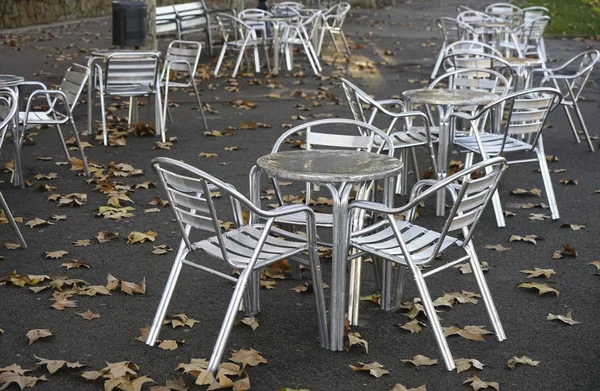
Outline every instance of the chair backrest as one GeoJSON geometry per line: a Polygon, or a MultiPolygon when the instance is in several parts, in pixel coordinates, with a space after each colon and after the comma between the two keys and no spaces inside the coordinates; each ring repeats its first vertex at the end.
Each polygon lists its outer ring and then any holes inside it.
{"type": "Polygon", "coordinates": [[[18,103],[18,98],[16,94],[12,89],[8,88],[0,88],[0,149],[2,145],[6,134],[6,133],[11,122],[13,118],[17,111],[18,103]]]}
{"type": "Polygon", "coordinates": [[[268,11],[255,8],[250,8],[242,11],[238,13],[237,17],[245,22],[249,26],[257,30],[262,30],[265,35],[267,30],[267,25],[265,21],[251,20],[247,18],[260,18],[268,16],[273,16],[273,13],[268,11]]]}
{"type": "Polygon", "coordinates": [[[461,40],[449,44],[445,51],[445,56],[458,53],[481,53],[490,54],[494,55],[498,57],[503,57],[502,53],[497,49],[490,45],[479,41],[467,40],[461,40]]]}
{"type": "Polygon", "coordinates": [[[88,67],[75,63],[68,68],[61,82],[59,89],[65,94],[70,111],[72,112],[82,91],[86,85],[87,80],[90,75],[90,70],[88,67]]]}
{"type": "Polygon", "coordinates": [[[168,46],[162,70],[161,79],[163,81],[166,77],[166,71],[168,63],[169,65],[169,69],[173,71],[187,72],[190,79],[194,77],[201,53],[201,43],[194,41],[173,40],[168,46]]]}
{"type": "Polygon", "coordinates": [[[284,2],[280,3],[277,3],[272,6],[271,10],[274,15],[281,16],[295,16],[300,15],[299,10],[305,7],[303,5],[295,2],[284,2]]]}
{"type": "Polygon", "coordinates": [[[105,80],[106,78],[106,88],[117,86],[134,85],[141,85],[155,87],[157,80],[159,64],[159,58],[158,54],[149,52],[147,53],[136,53],[130,52],[128,53],[115,53],[108,56],[105,80]]]}
{"type": "Polygon", "coordinates": [[[600,52],[597,50],[590,50],[578,54],[557,68],[556,74],[552,73],[542,79],[540,86],[544,86],[551,80],[556,88],[563,94],[563,103],[571,103],[573,100],[577,101],[586,84],[587,80],[597,64],[600,60],[600,52]],[[562,79],[563,83],[559,83],[562,79]]]}
{"type": "Polygon", "coordinates": [[[202,231],[208,232],[210,236],[215,236],[219,244],[223,258],[231,264],[224,246],[219,219],[226,221],[232,219],[236,227],[243,226],[242,205],[248,207],[251,203],[231,185],[222,181],[199,169],[177,160],[163,157],[152,159],[154,168],[158,175],[162,186],[168,198],[170,207],[174,214],[183,239],[189,250],[193,249],[191,237],[192,228],[202,231]],[[222,203],[230,206],[217,205],[222,203]]]}
{"type": "Polygon", "coordinates": [[[508,95],[483,107],[479,112],[475,114],[475,118],[479,118],[489,112],[496,115],[497,121],[493,122],[501,127],[496,133],[503,133],[504,137],[501,144],[494,150],[493,155],[499,155],[504,152],[504,148],[509,137],[518,136],[520,142],[524,142],[522,135],[532,135],[530,144],[532,149],[536,146],[541,135],[548,114],[559,105],[562,99],[562,95],[557,89],[549,88],[533,88],[513,93],[508,95]]]}
{"type": "MultiPolygon", "coordinates": [[[[303,136],[304,143],[299,146],[304,149],[338,149],[358,150],[370,152],[385,153],[389,156],[394,156],[394,144],[392,140],[385,132],[374,126],[358,120],[337,118],[339,119],[324,119],[307,122],[290,129],[281,135],[273,146],[271,153],[277,152],[293,137],[303,136]]],[[[272,179],[279,203],[284,204],[277,180],[272,179]]],[[[308,182],[306,186],[306,203],[310,202],[311,186],[308,182]]]]}
{"type": "Polygon", "coordinates": [[[511,81],[498,72],[491,69],[464,68],[452,71],[440,76],[433,81],[428,88],[431,89],[438,87],[443,83],[447,85],[447,88],[454,89],[471,89],[480,90],[492,93],[496,93],[500,96],[505,95],[510,87],[511,81]]]}
{"type": "Polygon", "coordinates": [[[341,29],[343,25],[345,18],[352,7],[349,3],[345,2],[341,2],[334,5],[322,14],[323,18],[327,21],[327,25],[331,28],[337,29],[341,29]]]}
{"type": "Polygon", "coordinates": [[[222,13],[216,14],[216,17],[220,31],[223,38],[224,42],[230,42],[236,40],[245,38],[246,34],[250,33],[254,28],[235,16],[228,14],[222,13]]]}
{"type": "Polygon", "coordinates": [[[485,9],[485,13],[487,13],[496,16],[507,16],[509,17],[514,15],[512,14],[521,13],[521,8],[513,4],[507,3],[495,3],[488,5],[485,9]]]}
{"type": "Polygon", "coordinates": [[[444,43],[447,44],[457,41],[461,39],[461,33],[457,22],[455,18],[447,17],[441,17],[436,20],[436,25],[442,32],[444,43]]]}
{"type": "Polygon", "coordinates": [[[493,20],[491,16],[479,11],[472,10],[468,10],[460,13],[457,17],[457,21],[468,24],[468,25],[481,23],[493,20]]]}
{"type": "Polygon", "coordinates": [[[168,33],[177,32],[177,21],[176,23],[177,15],[175,9],[173,5],[164,6],[156,7],[156,34],[168,33]]]}
{"type": "Polygon", "coordinates": [[[542,38],[546,28],[550,21],[550,16],[542,16],[537,18],[531,19],[529,21],[525,21],[515,30],[514,34],[518,37],[521,42],[526,43],[530,41],[538,41],[542,38]]]}
{"type": "Polygon", "coordinates": [[[523,22],[527,23],[535,19],[544,16],[548,16],[549,14],[549,10],[545,7],[537,6],[534,6],[530,7],[522,8],[521,11],[523,15],[523,22]]]}
{"type": "Polygon", "coordinates": [[[445,57],[442,62],[443,69],[447,72],[459,69],[471,68],[492,69],[501,74],[507,79],[512,80],[515,72],[509,63],[501,57],[485,53],[454,53],[445,57]]]}

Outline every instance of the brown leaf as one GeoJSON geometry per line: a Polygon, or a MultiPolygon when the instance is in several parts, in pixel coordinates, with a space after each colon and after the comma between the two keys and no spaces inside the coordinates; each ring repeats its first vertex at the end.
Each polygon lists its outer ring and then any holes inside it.
{"type": "Polygon", "coordinates": [[[565,315],[555,315],[551,313],[548,314],[547,319],[548,320],[559,320],[567,324],[572,325],[578,324],[582,323],[573,319],[572,318],[572,311],[570,311],[565,315]]]}
{"type": "Polygon", "coordinates": [[[500,387],[499,383],[495,382],[486,382],[482,380],[476,376],[472,376],[474,377],[470,377],[462,384],[465,384],[470,383],[470,384],[474,391],[476,391],[482,389],[486,389],[490,387],[495,389],[496,391],[500,391],[500,387]]]}
{"type": "Polygon", "coordinates": [[[421,355],[415,355],[412,360],[405,359],[400,361],[405,363],[409,363],[414,365],[415,366],[427,366],[436,365],[438,361],[437,359],[432,359],[428,357],[421,355]]]}
{"type": "Polygon", "coordinates": [[[48,381],[44,376],[38,377],[28,376],[10,371],[0,373],[0,384],[2,384],[2,389],[6,388],[12,383],[16,383],[22,391],[25,388],[31,388],[35,386],[38,381],[48,381]]]}
{"type": "Polygon", "coordinates": [[[86,263],[83,261],[79,260],[75,260],[75,262],[69,262],[61,264],[61,267],[65,267],[66,269],[79,268],[83,267],[86,268],[90,268],[90,266],[86,263]]]}
{"type": "Polygon", "coordinates": [[[30,226],[30,228],[33,228],[37,226],[44,225],[53,225],[53,223],[49,221],[38,218],[37,218],[28,221],[24,224],[30,226]]]}
{"type": "Polygon", "coordinates": [[[456,368],[457,373],[460,373],[465,371],[471,368],[471,367],[476,368],[482,370],[484,365],[479,361],[475,359],[461,358],[454,360],[456,368]]]}
{"type": "Polygon", "coordinates": [[[366,340],[362,339],[360,334],[357,332],[351,332],[347,334],[348,340],[348,345],[346,349],[347,350],[348,350],[354,346],[360,346],[364,347],[366,353],[368,354],[368,343],[366,340]]]}
{"type": "Polygon", "coordinates": [[[117,237],[118,237],[119,233],[118,232],[106,231],[102,231],[104,232],[99,232],[97,236],[96,237],[99,243],[105,243],[110,242],[117,237]]]}
{"type": "Polygon", "coordinates": [[[484,245],[483,247],[487,249],[494,250],[500,252],[502,252],[510,250],[510,248],[504,247],[504,246],[500,244],[495,244],[497,245],[484,245]]]}
{"type": "Polygon", "coordinates": [[[78,315],[87,320],[91,320],[95,319],[100,318],[100,315],[96,313],[95,313],[88,309],[86,312],[81,313],[77,313],[78,315]]]}
{"type": "Polygon", "coordinates": [[[267,360],[261,356],[259,352],[252,349],[249,350],[242,349],[238,350],[234,350],[231,357],[228,359],[232,362],[242,364],[242,369],[245,369],[246,365],[252,366],[256,366],[262,363],[266,364],[267,360]]]}
{"type": "Polygon", "coordinates": [[[557,296],[561,293],[557,290],[551,287],[546,284],[530,282],[526,282],[517,285],[518,288],[533,289],[537,289],[539,293],[540,296],[546,293],[554,293],[556,297],[557,296]]]}
{"type": "Polygon", "coordinates": [[[83,246],[81,247],[89,246],[90,244],[90,239],[83,239],[81,240],[77,240],[72,243],[75,246],[83,246]]]}
{"type": "Polygon", "coordinates": [[[61,360],[50,360],[38,357],[39,356],[34,355],[35,358],[39,360],[39,362],[35,364],[39,366],[45,365],[49,373],[53,374],[66,365],[70,369],[83,367],[84,365],[78,362],[72,363],[61,360]]]}
{"type": "Polygon", "coordinates": [[[377,362],[374,362],[367,364],[360,362],[359,363],[359,367],[351,365],[348,365],[355,371],[366,371],[368,370],[371,375],[377,378],[378,378],[384,375],[389,374],[389,371],[383,368],[383,366],[377,362]]]}
{"type": "Polygon", "coordinates": [[[49,337],[55,335],[48,329],[32,329],[27,332],[26,336],[28,337],[29,341],[29,346],[40,338],[44,338],[49,337]]]}
{"type": "Polygon", "coordinates": [[[560,225],[560,228],[570,228],[575,231],[580,230],[585,228],[585,225],[569,224],[571,223],[565,222],[560,225]]]}
{"type": "Polygon", "coordinates": [[[171,351],[176,349],[179,347],[177,341],[173,340],[164,340],[157,346],[160,348],[164,350],[169,350],[171,351]]]}
{"type": "Polygon", "coordinates": [[[483,328],[486,326],[477,326],[467,325],[462,329],[456,326],[446,327],[443,328],[444,334],[447,337],[453,335],[459,335],[464,338],[471,340],[477,341],[481,341],[485,342],[483,335],[487,334],[491,334],[491,332],[483,328]]]}
{"type": "Polygon", "coordinates": [[[68,251],[60,250],[56,250],[58,251],[46,252],[45,258],[57,259],[61,258],[69,253],[68,251]]]}
{"type": "Polygon", "coordinates": [[[537,235],[530,234],[528,235],[523,236],[515,235],[511,235],[509,239],[510,242],[517,241],[523,241],[531,243],[535,245],[537,244],[536,240],[545,240],[542,238],[537,236],[537,235]]]}
{"type": "Polygon", "coordinates": [[[537,277],[544,276],[549,279],[553,275],[557,273],[552,269],[545,269],[537,268],[537,267],[533,270],[522,270],[519,272],[524,273],[528,273],[527,279],[528,278],[533,278],[537,277]]]}
{"type": "Polygon", "coordinates": [[[569,244],[563,244],[563,249],[555,251],[552,257],[552,258],[557,259],[564,257],[562,256],[577,257],[578,255],[577,250],[569,244]]]}
{"type": "Polygon", "coordinates": [[[145,233],[140,232],[136,231],[133,231],[128,234],[127,241],[128,244],[141,243],[148,241],[154,242],[157,235],[157,233],[150,230],[145,233]]]}
{"type": "Polygon", "coordinates": [[[537,365],[541,362],[539,361],[535,361],[528,357],[529,356],[525,356],[519,357],[515,356],[513,357],[507,361],[507,365],[509,369],[514,369],[517,364],[529,365],[530,366],[537,367],[537,365]]]}
{"type": "Polygon", "coordinates": [[[241,320],[241,323],[245,324],[252,328],[252,330],[256,330],[259,326],[258,320],[253,316],[251,317],[246,317],[241,320]]]}
{"type": "Polygon", "coordinates": [[[410,331],[412,333],[418,333],[422,331],[422,327],[420,326],[425,326],[425,324],[421,322],[416,319],[414,319],[410,321],[405,323],[405,324],[400,325],[399,324],[400,328],[410,331]]]}
{"type": "Polygon", "coordinates": [[[416,388],[410,388],[410,389],[403,385],[399,383],[397,383],[391,391],[427,391],[426,385],[423,385],[416,388]]]}
{"type": "Polygon", "coordinates": [[[563,178],[559,180],[559,183],[567,185],[578,185],[578,181],[579,182],[577,179],[563,178]]]}
{"type": "Polygon", "coordinates": [[[216,157],[219,155],[216,153],[212,153],[202,152],[197,156],[199,157],[203,157],[208,158],[212,157],[216,157]]]}
{"type": "Polygon", "coordinates": [[[172,248],[169,246],[165,244],[161,244],[163,245],[153,246],[154,251],[153,249],[152,253],[158,255],[162,255],[172,251],[172,248]]]}
{"type": "Polygon", "coordinates": [[[7,243],[9,242],[5,243],[4,244],[5,248],[9,250],[13,250],[21,248],[20,244],[12,243],[7,243]]]}
{"type": "Polygon", "coordinates": [[[147,325],[143,328],[138,328],[139,332],[140,332],[140,336],[136,337],[136,340],[140,341],[145,343],[148,337],[150,330],[150,325],[147,325]]]}
{"type": "Polygon", "coordinates": [[[140,285],[136,284],[136,283],[124,281],[120,281],[121,285],[121,291],[130,295],[137,294],[145,294],[146,292],[146,286],[145,277],[140,285]]]}

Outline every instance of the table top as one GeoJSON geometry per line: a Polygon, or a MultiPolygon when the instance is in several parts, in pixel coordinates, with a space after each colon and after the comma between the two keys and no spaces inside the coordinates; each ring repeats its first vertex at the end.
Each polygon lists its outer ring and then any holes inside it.
{"type": "Polygon", "coordinates": [[[0,87],[14,87],[20,85],[24,83],[24,77],[14,75],[4,74],[0,74],[0,87]]]}
{"type": "Polygon", "coordinates": [[[402,95],[413,103],[423,104],[446,105],[464,106],[477,105],[484,105],[489,103],[498,99],[498,95],[488,92],[479,90],[457,89],[449,89],[436,88],[432,89],[419,89],[404,91],[402,95]]]}
{"type": "Polygon", "coordinates": [[[287,151],[275,153],[261,157],[257,161],[257,165],[270,176],[286,179],[317,183],[357,182],[387,178],[399,174],[403,166],[402,162],[395,158],[384,155],[362,151],[348,150],[301,150],[297,151],[287,151]]]}
{"type": "Polygon", "coordinates": [[[108,57],[113,54],[117,53],[122,54],[131,54],[135,55],[140,54],[156,54],[160,56],[161,52],[159,51],[142,51],[122,49],[98,49],[100,50],[95,50],[90,53],[94,57],[108,57]]]}
{"type": "Polygon", "coordinates": [[[507,28],[513,26],[513,23],[509,21],[487,21],[477,22],[473,21],[473,22],[468,23],[474,26],[488,28],[507,28]]]}
{"type": "Polygon", "coordinates": [[[533,66],[540,65],[543,63],[541,59],[529,58],[507,57],[503,59],[510,64],[509,65],[517,67],[524,66],[533,66]]]}
{"type": "Polygon", "coordinates": [[[298,15],[277,15],[259,16],[255,16],[247,15],[249,16],[244,16],[241,18],[242,20],[255,21],[264,21],[283,22],[298,18],[298,15]]]}

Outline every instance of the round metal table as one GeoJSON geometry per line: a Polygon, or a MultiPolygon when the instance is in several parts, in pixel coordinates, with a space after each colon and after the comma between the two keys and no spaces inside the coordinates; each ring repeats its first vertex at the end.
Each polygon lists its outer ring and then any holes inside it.
{"type": "Polygon", "coordinates": [[[0,88],[5,88],[16,87],[24,83],[25,79],[23,77],[14,75],[5,74],[1,74],[0,77],[0,88]]]}
{"type": "MultiPolygon", "coordinates": [[[[330,190],[333,202],[333,239],[332,262],[331,301],[329,312],[330,316],[330,350],[335,351],[343,350],[344,327],[347,263],[349,229],[348,218],[348,205],[353,183],[382,179],[387,181],[384,193],[384,199],[389,204],[392,198],[388,193],[392,186],[393,178],[399,174],[403,167],[402,161],[390,156],[361,151],[345,150],[301,150],[279,152],[264,156],[257,160],[257,166],[261,171],[279,179],[287,179],[322,184],[330,190]]],[[[391,284],[384,280],[391,275],[391,266],[387,262],[383,271],[382,298],[390,296],[391,284]]],[[[261,189],[253,188],[252,193],[259,194],[261,189]]],[[[254,187],[259,186],[259,180],[253,180],[254,187]]]]}
{"type": "MultiPolygon", "coordinates": [[[[403,94],[407,101],[407,110],[411,110],[412,104],[437,105],[439,116],[439,144],[437,162],[438,168],[437,179],[444,179],[447,175],[447,169],[449,162],[450,149],[452,144],[452,132],[450,118],[454,106],[479,106],[488,104],[498,99],[498,95],[486,91],[466,89],[418,89],[405,91],[403,94]]],[[[441,191],[438,195],[437,200],[437,215],[442,217],[445,213],[445,191],[441,191]]]]}

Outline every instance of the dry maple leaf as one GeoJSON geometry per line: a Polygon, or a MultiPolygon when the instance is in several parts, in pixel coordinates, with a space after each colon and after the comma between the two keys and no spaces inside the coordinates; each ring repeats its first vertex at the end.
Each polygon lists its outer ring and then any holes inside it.
{"type": "Polygon", "coordinates": [[[37,218],[28,221],[24,224],[30,226],[30,228],[33,228],[37,226],[44,225],[53,225],[53,223],[49,221],[38,218],[37,218]]]}
{"type": "Polygon", "coordinates": [[[580,324],[581,322],[572,319],[572,311],[570,311],[565,315],[555,315],[551,313],[548,314],[547,319],[548,320],[559,320],[567,324],[571,325],[580,324]]]}
{"type": "Polygon", "coordinates": [[[544,276],[549,279],[553,275],[557,273],[552,269],[545,269],[537,268],[537,267],[533,270],[523,270],[519,271],[522,273],[526,273],[528,274],[527,278],[533,278],[537,277],[544,276]]]}
{"type": "Polygon", "coordinates": [[[188,391],[185,382],[181,377],[167,379],[164,386],[159,385],[150,387],[150,391],[188,391]]]}
{"type": "Polygon", "coordinates": [[[39,356],[34,355],[35,358],[39,360],[39,362],[35,364],[39,366],[41,365],[45,365],[49,373],[49,374],[53,374],[66,365],[69,369],[85,367],[85,365],[78,362],[72,363],[62,360],[50,360],[38,357],[39,356]]]}
{"type": "Polygon", "coordinates": [[[167,316],[164,321],[163,325],[171,324],[173,329],[186,326],[192,328],[195,323],[199,323],[200,321],[190,318],[186,314],[180,313],[182,314],[178,314],[167,316]]]}
{"type": "Polygon", "coordinates": [[[146,325],[146,326],[142,328],[138,328],[139,332],[140,332],[140,336],[136,337],[136,340],[146,343],[150,330],[150,325],[146,325]]]}
{"type": "Polygon", "coordinates": [[[4,243],[5,248],[9,250],[14,250],[22,247],[20,246],[22,245],[14,243],[10,243],[6,242],[8,243],[4,243]]]}
{"type": "Polygon", "coordinates": [[[6,389],[10,384],[15,383],[19,386],[22,391],[25,388],[31,388],[35,386],[38,381],[47,381],[46,376],[36,377],[30,376],[26,376],[22,374],[11,371],[8,371],[0,373],[0,389],[6,389]]]}
{"type": "Polygon", "coordinates": [[[474,368],[478,368],[476,369],[482,370],[484,366],[481,362],[475,359],[461,358],[459,358],[454,360],[454,361],[456,368],[457,373],[460,373],[465,371],[473,367],[474,368]]]}
{"type": "Polygon", "coordinates": [[[412,333],[418,333],[422,331],[422,327],[420,326],[426,326],[425,324],[421,322],[416,319],[414,319],[406,323],[398,326],[401,328],[409,331],[412,333]]]}
{"type": "Polygon", "coordinates": [[[462,384],[465,384],[470,383],[470,384],[474,391],[476,391],[482,389],[486,389],[490,387],[495,389],[496,391],[500,391],[500,387],[499,383],[495,382],[487,382],[482,380],[476,376],[472,376],[474,377],[470,377],[462,384]]]}
{"type": "Polygon", "coordinates": [[[531,243],[535,245],[537,244],[536,240],[545,240],[542,238],[537,236],[537,235],[530,234],[528,235],[523,236],[515,235],[511,235],[509,239],[509,242],[518,241],[523,241],[531,243]]]}
{"type": "Polygon", "coordinates": [[[241,349],[239,350],[234,350],[229,360],[236,363],[242,364],[242,369],[245,369],[246,365],[252,366],[256,366],[262,363],[266,364],[268,362],[265,358],[261,356],[259,352],[251,348],[250,350],[241,349]]]}
{"type": "Polygon", "coordinates": [[[391,391],[427,391],[426,385],[423,385],[416,388],[408,388],[405,386],[399,383],[397,383],[391,391]]]}
{"type": "Polygon", "coordinates": [[[561,178],[559,181],[559,183],[567,185],[578,185],[578,182],[580,182],[576,179],[565,178],[561,178]]]}
{"type": "Polygon", "coordinates": [[[61,264],[61,267],[65,267],[66,269],[79,268],[83,267],[84,268],[88,268],[89,270],[90,266],[88,264],[83,261],[79,260],[75,260],[74,262],[69,262],[61,264]]]}
{"type": "Polygon", "coordinates": [[[257,330],[255,329],[259,327],[259,323],[257,319],[254,316],[250,317],[246,317],[241,320],[241,324],[245,324],[252,328],[252,330],[257,330]]]}
{"type": "Polygon", "coordinates": [[[585,229],[585,225],[569,224],[571,223],[565,222],[560,225],[560,228],[570,228],[575,231],[583,229],[585,229]]]}
{"type": "Polygon", "coordinates": [[[600,268],[600,260],[595,260],[595,261],[588,263],[588,265],[592,265],[596,267],[596,270],[599,270],[600,268]]]}
{"type": "Polygon", "coordinates": [[[389,371],[383,368],[383,365],[379,364],[378,362],[374,362],[367,364],[360,362],[359,363],[360,367],[349,365],[349,367],[353,369],[355,371],[369,371],[369,373],[373,376],[377,378],[381,377],[381,376],[389,374],[389,371]]]}
{"type": "Polygon", "coordinates": [[[73,193],[65,195],[64,195],[59,199],[59,203],[58,206],[68,205],[75,206],[80,206],[84,205],[87,201],[87,194],[79,193],[73,193]]]}
{"type": "Polygon", "coordinates": [[[172,251],[172,248],[169,246],[165,244],[161,245],[155,246],[153,246],[153,250],[152,253],[158,255],[162,255],[172,251]]]}
{"type": "Polygon", "coordinates": [[[56,250],[58,251],[46,252],[45,258],[58,259],[59,259],[68,254],[68,251],[60,250],[56,250]]]}
{"type": "Polygon", "coordinates": [[[83,239],[81,240],[77,240],[72,243],[75,246],[83,246],[81,247],[89,246],[90,244],[90,239],[83,239]]]}
{"type": "Polygon", "coordinates": [[[539,293],[540,296],[546,293],[554,293],[557,297],[561,293],[557,290],[551,287],[546,284],[530,282],[526,282],[517,285],[518,288],[533,289],[537,289],[539,293]]]}
{"type": "Polygon", "coordinates": [[[354,346],[360,346],[364,347],[366,353],[368,354],[368,343],[366,340],[362,339],[360,334],[357,332],[352,332],[347,334],[348,340],[348,344],[346,348],[346,350],[348,350],[354,346]]]}
{"type": "MultiPolygon", "coordinates": [[[[202,372],[208,368],[208,361],[205,359],[198,359],[192,358],[189,363],[180,363],[175,369],[176,371],[182,369],[184,373],[188,373],[197,378],[202,372]]],[[[144,341],[145,343],[145,338],[144,341]]]]}
{"type": "Polygon", "coordinates": [[[40,338],[44,338],[49,337],[55,335],[48,329],[32,329],[27,332],[26,336],[28,337],[30,346],[32,344],[40,338]]]}
{"type": "Polygon", "coordinates": [[[100,318],[100,315],[96,313],[95,313],[88,309],[86,312],[80,313],[78,313],[76,314],[87,320],[91,320],[95,319],[100,318]]]}
{"type": "Polygon", "coordinates": [[[491,334],[491,332],[483,328],[486,326],[479,326],[467,325],[462,329],[456,326],[446,327],[443,328],[444,335],[447,337],[453,335],[459,335],[464,338],[471,340],[477,341],[481,341],[485,342],[483,335],[487,334],[491,334]]]}
{"type": "Polygon", "coordinates": [[[171,351],[177,349],[179,346],[177,341],[173,340],[163,340],[158,346],[160,349],[167,350],[171,351]]]}
{"type": "Polygon", "coordinates": [[[139,294],[145,294],[146,292],[146,284],[145,277],[140,285],[136,284],[136,283],[124,281],[120,280],[121,287],[121,291],[130,295],[139,294]]]}
{"type": "Polygon", "coordinates": [[[99,243],[105,243],[110,242],[117,237],[118,237],[119,233],[118,232],[106,231],[102,231],[104,232],[99,232],[97,236],[96,237],[99,243]]]}
{"type": "Polygon", "coordinates": [[[513,357],[507,361],[507,365],[509,369],[514,369],[517,364],[529,365],[530,366],[536,367],[540,362],[541,361],[535,361],[528,357],[529,356],[525,356],[519,357],[515,356],[513,357]]]}
{"type": "Polygon", "coordinates": [[[128,244],[141,243],[148,241],[154,242],[157,235],[157,233],[150,230],[145,233],[140,232],[136,231],[133,231],[128,234],[127,241],[128,244]]]}
{"type": "Polygon", "coordinates": [[[487,249],[494,250],[500,252],[502,252],[510,250],[510,248],[504,247],[504,246],[500,244],[495,244],[497,245],[484,245],[483,247],[487,249]]]}
{"type": "Polygon", "coordinates": [[[578,255],[577,250],[569,244],[563,244],[563,249],[555,251],[552,257],[554,259],[558,259],[564,257],[562,256],[577,257],[578,255]]]}
{"type": "Polygon", "coordinates": [[[414,365],[415,366],[427,366],[436,365],[438,361],[437,359],[432,359],[423,355],[415,355],[412,360],[405,359],[400,361],[405,363],[409,363],[414,365]]]}

